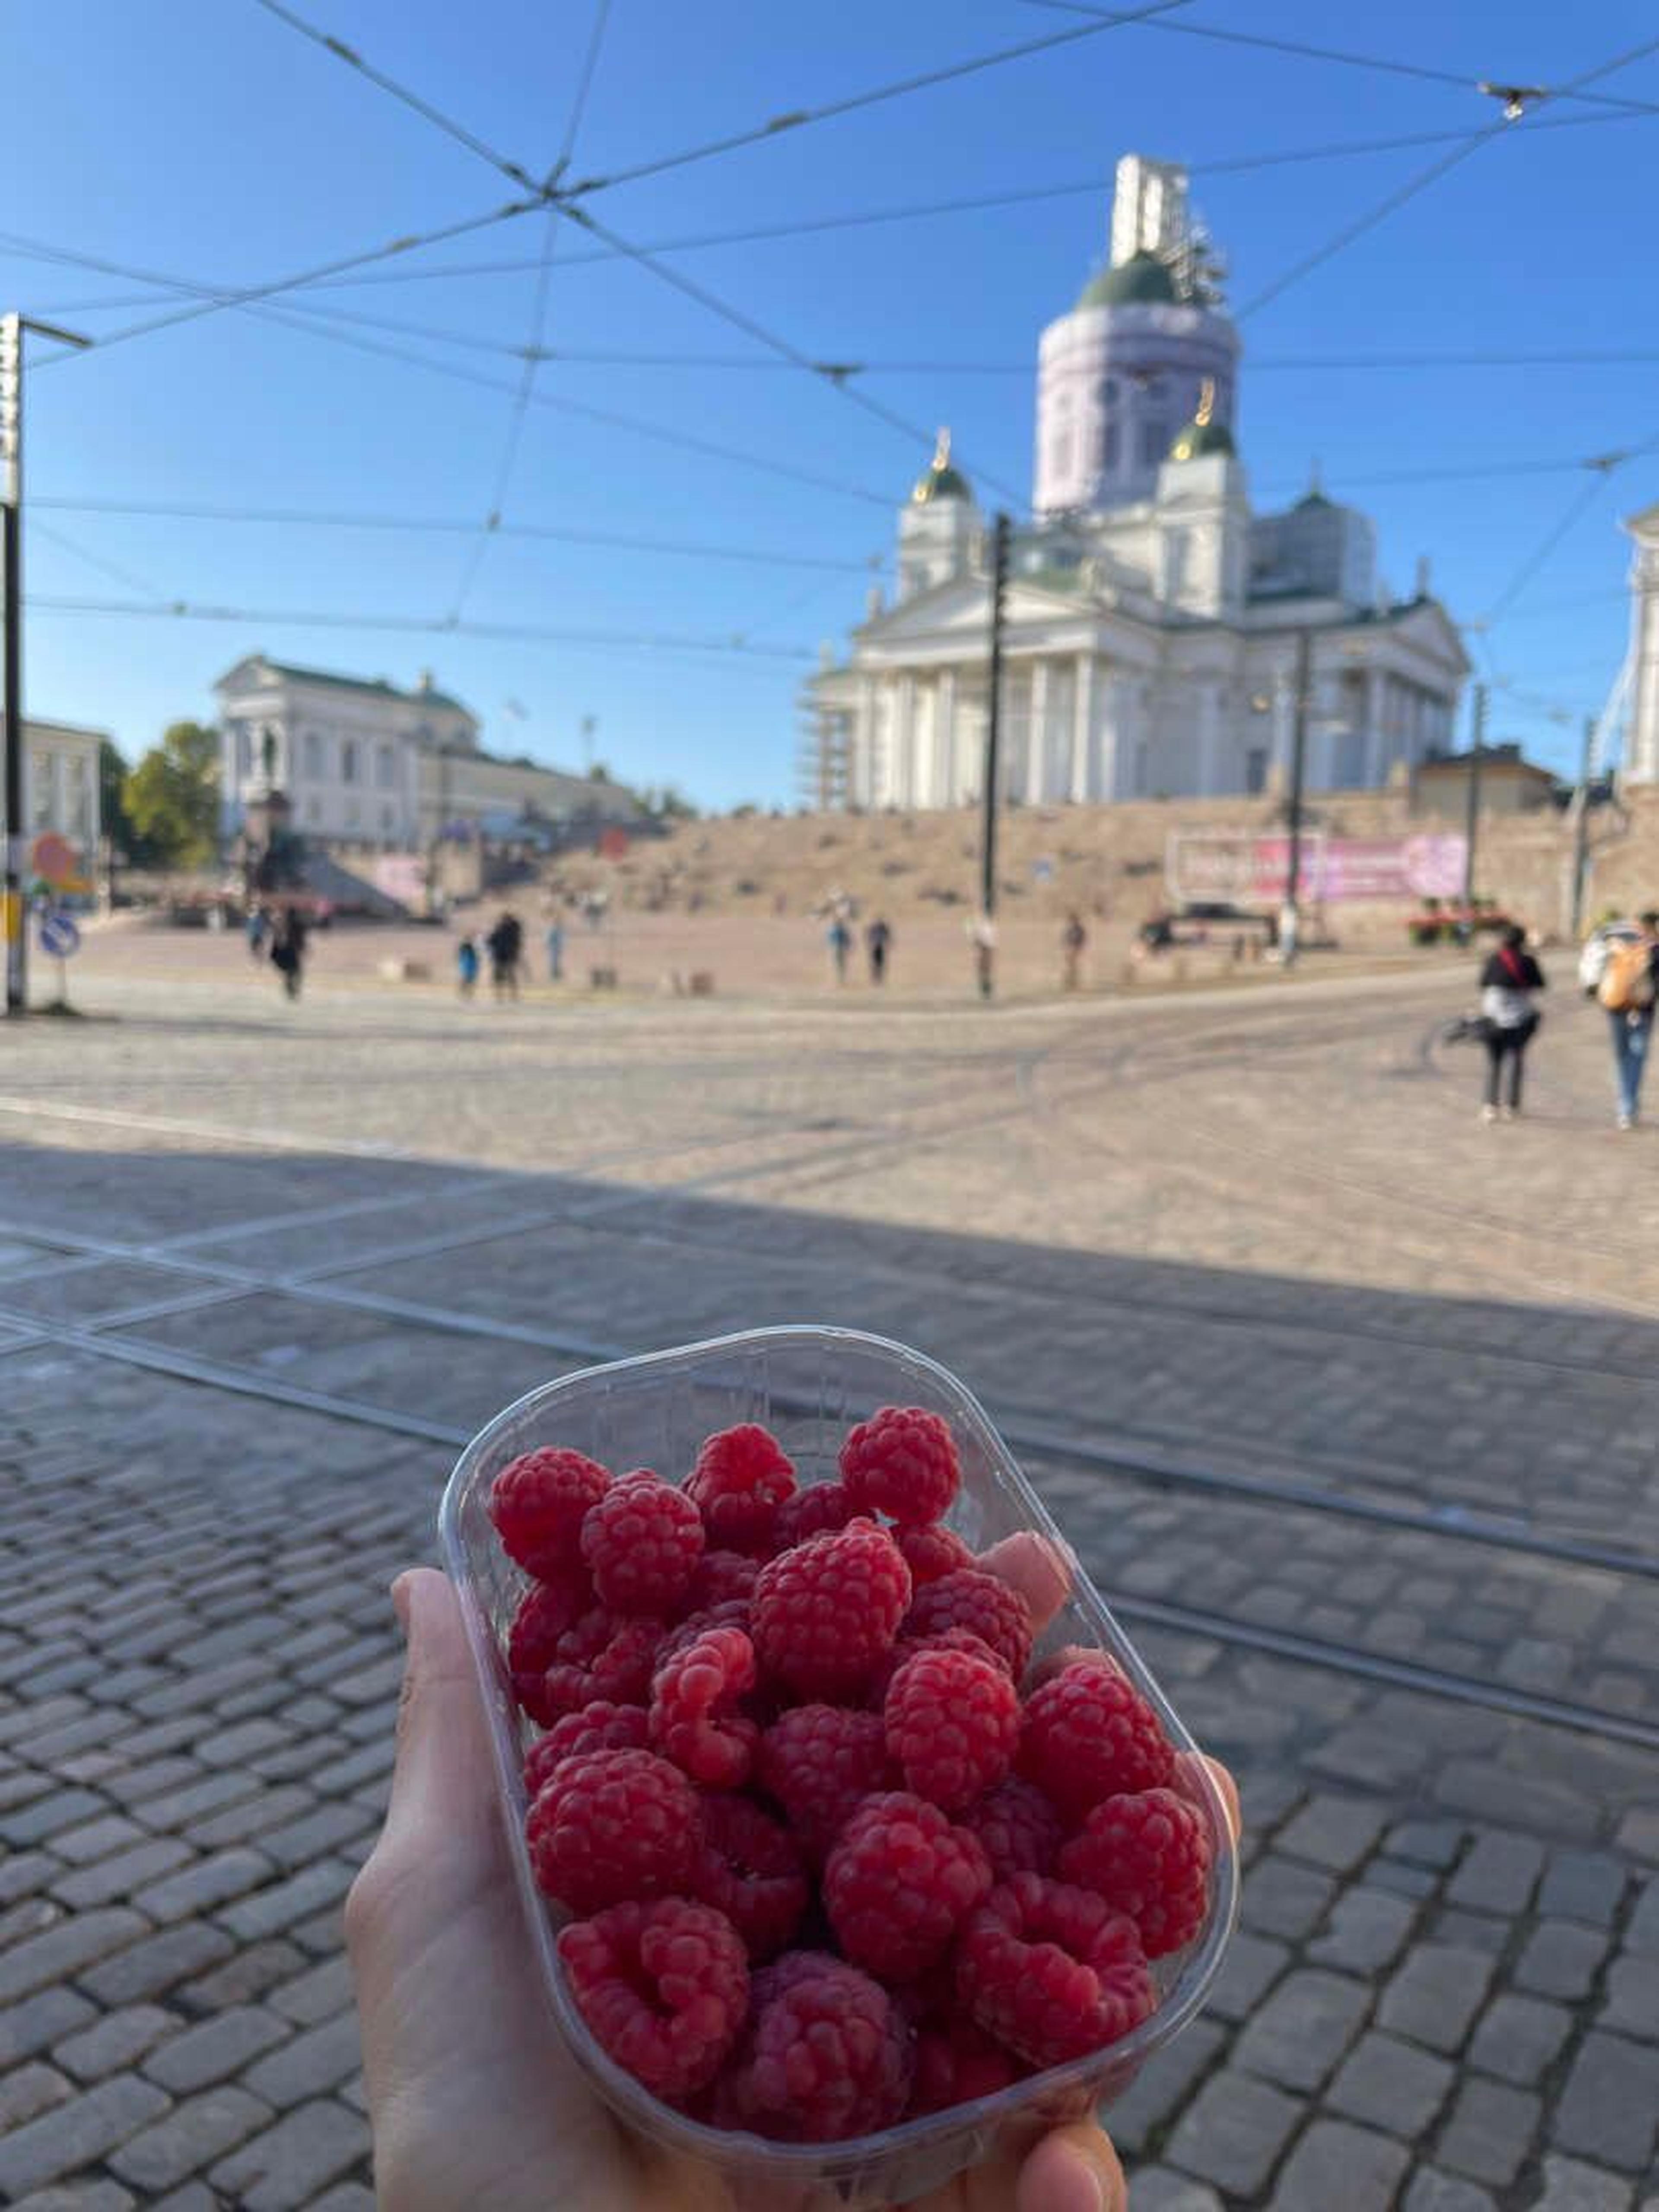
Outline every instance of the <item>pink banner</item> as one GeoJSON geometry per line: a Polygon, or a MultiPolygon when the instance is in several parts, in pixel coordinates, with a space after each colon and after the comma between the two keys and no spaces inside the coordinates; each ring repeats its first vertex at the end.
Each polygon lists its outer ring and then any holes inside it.
{"type": "MultiPolygon", "coordinates": [[[[1297,895],[1315,902],[1457,896],[1462,885],[1467,842],[1461,834],[1434,832],[1395,837],[1333,838],[1315,835],[1303,840],[1297,895]]],[[[1247,906],[1273,906],[1282,901],[1288,885],[1290,843],[1285,834],[1255,836],[1176,832],[1170,836],[1166,859],[1166,878],[1171,896],[1182,902],[1228,901],[1247,906]]]]}

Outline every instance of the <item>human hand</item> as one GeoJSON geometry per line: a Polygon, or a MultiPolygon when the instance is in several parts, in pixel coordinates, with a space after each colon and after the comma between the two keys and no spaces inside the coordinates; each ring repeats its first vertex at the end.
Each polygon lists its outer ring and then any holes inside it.
{"type": "MultiPolygon", "coordinates": [[[[380,2212],[733,2212],[728,2188],[709,2167],[638,2141],[611,2114],[562,2042],[549,2013],[528,1945],[497,1805],[490,1746],[459,1605],[445,1577],[416,1568],[393,1584],[393,1604],[409,1645],[391,1802],[385,1826],[346,1903],[346,1933],[356,1978],[380,2212]]],[[[1113,2147],[1097,2127],[1079,2123],[1012,2146],[916,2204],[914,2212],[1127,2212],[1127,2189],[1113,2147]]],[[[1040,1620],[1052,1617],[1067,1588],[1065,1565],[1034,1539],[1014,1538],[985,1559],[1023,1590],[1040,1620]]]]}

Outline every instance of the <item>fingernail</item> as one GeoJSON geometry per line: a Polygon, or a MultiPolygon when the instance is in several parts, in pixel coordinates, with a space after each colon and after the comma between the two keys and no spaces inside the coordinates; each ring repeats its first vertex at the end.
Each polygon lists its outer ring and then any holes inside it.
{"type": "Polygon", "coordinates": [[[408,1637],[412,1595],[412,1577],[407,1570],[395,1578],[391,1587],[391,1601],[395,1616],[406,1641],[408,1637]]]}

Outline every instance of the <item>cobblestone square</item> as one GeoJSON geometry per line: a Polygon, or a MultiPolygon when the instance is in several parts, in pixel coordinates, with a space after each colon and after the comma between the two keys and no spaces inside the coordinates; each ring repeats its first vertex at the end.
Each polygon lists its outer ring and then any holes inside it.
{"type": "Polygon", "coordinates": [[[1238,1773],[1249,1826],[1243,1923],[1212,2007],[1129,2094],[1118,2127],[1139,2212],[1652,2211],[1659,2092],[1659,1138],[1613,1133],[1601,1020],[1563,993],[1538,1050],[1534,1116],[1510,1128],[1478,1125],[1473,1061],[1431,1041],[1468,994],[1450,975],[1352,977],[1085,1007],[833,1009],[721,1003],[459,1008],[436,993],[323,990],[293,1011],[203,982],[100,978],[89,967],[84,1020],[8,1032],[0,1095],[0,2200],[31,2207],[368,2207],[374,2196],[340,1905],[384,1809],[401,1660],[386,1587],[400,1565],[432,1556],[435,1501],[459,1445],[511,1395],[591,1360],[766,1321],[836,1322],[899,1337],[942,1358],[983,1398],[1194,1730],[1238,1773]]]}

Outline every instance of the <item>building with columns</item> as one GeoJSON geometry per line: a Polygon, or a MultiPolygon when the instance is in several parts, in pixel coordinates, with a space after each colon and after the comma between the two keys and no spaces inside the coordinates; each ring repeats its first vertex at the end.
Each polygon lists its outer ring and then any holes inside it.
{"type": "Polygon", "coordinates": [[[36,836],[51,831],[66,838],[80,856],[84,874],[90,876],[95,869],[101,832],[100,759],[105,732],[75,726],[27,718],[23,722],[22,830],[25,847],[36,836]]]}
{"type": "MultiPolygon", "coordinates": [[[[1005,617],[1000,761],[1005,797],[1030,804],[1262,792],[1289,775],[1302,640],[1309,641],[1305,777],[1310,788],[1375,788],[1449,745],[1468,659],[1451,619],[1429,591],[1425,564],[1410,598],[1396,599],[1378,581],[1373,526],[1361,512],[1328,499],[1316,482],[1285,512],[1255,514],[1236,440],[1240,338],[1220,300],[1221,267],[1187,208],[1185,172],[1130,155],[1118,164],[1109,264],[1040,339],[1032,520],[1013,528],[1005,617]]],[[[939,808],[981,794],[988,712],[992,530],[942,433],[939,450],[899,514],[896,587],[890,605],[873,599],[843,658],[830,651],[806,690],[810,783],[817,804],[939,808]]]]}
{"type": "Polygon", "coordinates": [[[1623,778],[1629,783],[1659,784],[1659,502],[1629,518],[1625,526],[1635,544],[1630,578],[1632,604],[1629,666],[1628,722],[1623,778]]]}

